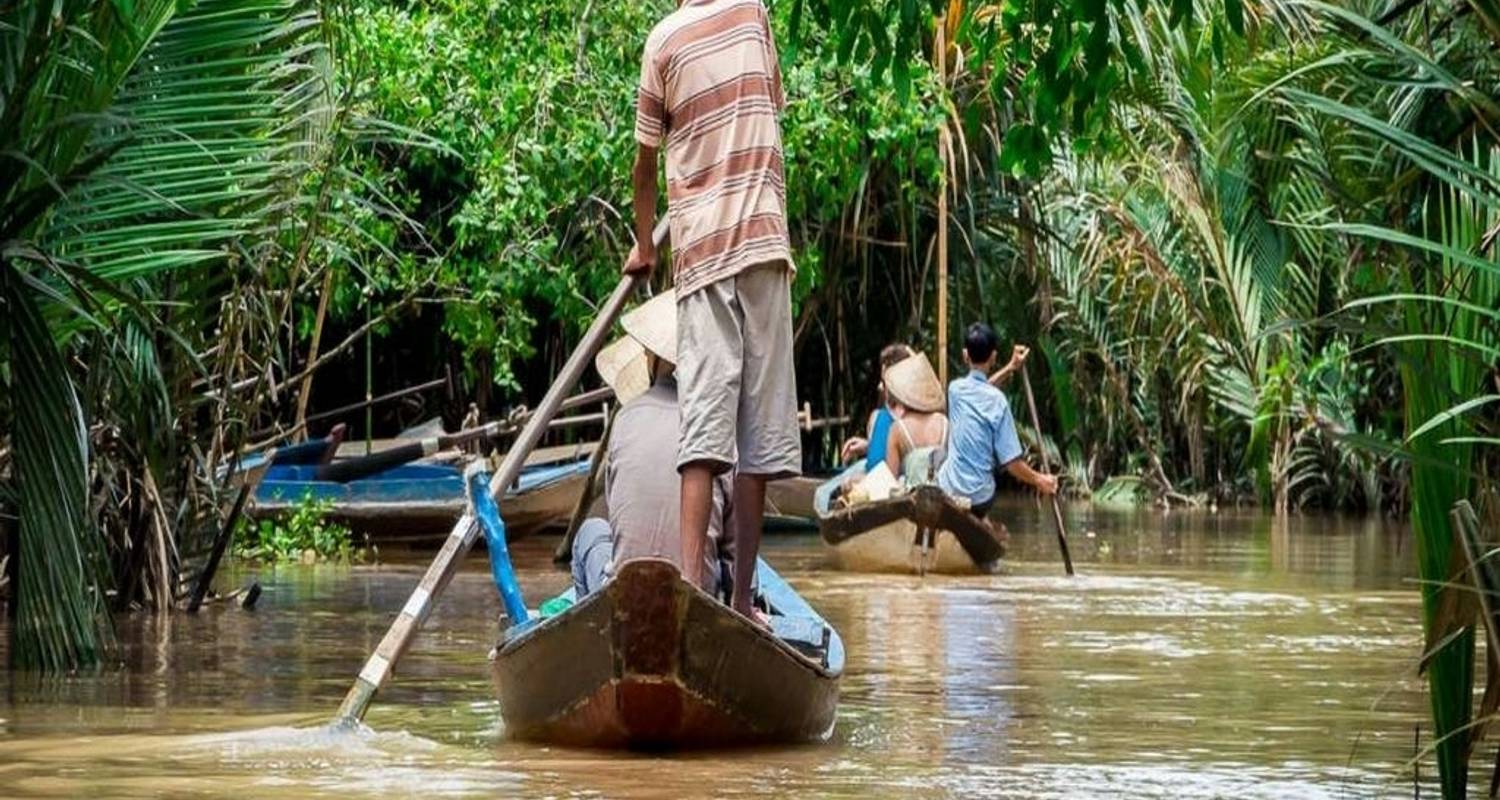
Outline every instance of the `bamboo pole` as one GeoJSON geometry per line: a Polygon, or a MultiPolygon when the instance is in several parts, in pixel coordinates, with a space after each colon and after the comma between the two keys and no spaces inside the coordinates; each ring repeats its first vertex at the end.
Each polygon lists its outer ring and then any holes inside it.
{"type": "MultiPolygon", "coordinates": [[[[356,480],[406,464],[473,441],[498,439],[515,432],[527,419],[517,421],[497,420],[477,427],[431,437],[408,440],[402,444],[386,448],[368,455],[335,460],[319,466],[316,472],[316,480],[344,483],[356,480]]],[[[607,422],[607,413],[599,413],[555,418],[548,422],[546,431],[607,422]]]]}
{"type": "MultiPolygon", "coordinates": [[[[940,384],[946,386],[948,381],[948,323],[947,316],[948,294],[948,244],[947,239],[948,217],[948,186],[950,143],[950,134],[945,120],[939,130],[939,149],[941,164],[941,173],[939,182],[937,244],[938,274],[937,283],[937,326],[938,376],[940,384]]],[[[934,57],[941,91],[946,92],[946,19],[939,16],[936,21],[936,39],[934,57]]]]}
{"type": "MultiPolygon", "coordinates": [[[[1037,437],[1037,445],[1042,461],[1043,471],[1050,473],[1051,469],[1045,447],[1041,440],[1042,435],[1034,396],[1029,379],[1029,370],[1023,365],[1021,371],[1023,384],[1033,427],[1037,437]]],[[[1051,495],[1051,501],[1057,532],[1057,537],[1067,576],[1075,575],[1068,542],[1065,525],[1057,493],[1051,495]]]]}
{"type": "MultiPolygon", "coordinates": [[[[365,408],[370,405],[377,405],[394,400],[403,398],[443,386],[449,383],[448,378],[438,378],[402,389],[387,393],[367,401],[359,401],[325,411],[310,415],[301,415],[300,425],[303,425],[365,408]]],[[[311,374],[307,380],[311,381],[311,374]]]]}
{"type": "Polygon", "coordinates": [[[610,439],[617,411],[610,411],[606,406],[603,432],[591,459],[589,472],[584,486],[570,518],[567,529],[553,555],[554,564],[567,565],[571,560],[573,544],[579,529],[586,518],[596,492],[596,488],[607,454],[610,439]]]}
{"type": "MultiPolygon", "coordinates": [[[[575,395],[563,401],[559,412],[613,398],[613,389],[607,386],[575,395]]],[[[276,432],[267,430],[255,432],[254,437],[267,437],[243,448],[241,452],[254,452],[274,446],[296,433],[299,428],[276,432]]],[[[523,408],[519,413],[514,413],[505,419],[493,424],[495,436],[509,435],[519,429],[532,414],[523,408]]],[[[549,431],[604,421],[602,412],[554,419],[549,425],[549,431]]],[[[438,379],[429,383],[416,386],[374,399],[375,404],[436,387],[444,383],[446,379],[438,379]]],[[[364,402],[358,402],[341,408],[309,416],[308,423],[330,416],[366,407],[364,402]]],[[[466,431],[460,431],[446,436],[458,436],[466,431]]]]}
{"type": "Polygon", "coordinates": [[[365,346],[365,395],[364,399],[365,419],[365,456],[372,454],[373,432],[373,351],[372,328],[369,324],[372,312],[372,294],[368,283],[365,292],[366,317],[365,346]]]}
{"type": "Polygon", "coordinates": [[[186,610],[190,614],[197,614],[211,586],[215,574],[234,532],[246,504],[255,487],[255,481],[247,481],[240,488],[230,512],[217,535],[207,562],[192,591],[186,610]]]}
{"type": "MultiPolygon", "coordinates": [[[[406,650],[479,534],[479,525],[473,513],[466,512],[457,522],[421,580],[375,650],[367,660],[338,710],[334,724],[352,726],[363,718],[375,694],[389,679],[396,663],[406,650]]],[[[601,346],[630,296],[642,280],[636,275],[625,275],[601,307],[595,319],[562,368],[558,376],[504,458],[488,485],[489,495],[498,501],[508,487],[516,481],[528,456],[563,403],[565,394],[576,384],[601,346]]],[[[654,229],[653,238],[660,245],[667,237],[667,222],[663,218],[654,229]]]]}

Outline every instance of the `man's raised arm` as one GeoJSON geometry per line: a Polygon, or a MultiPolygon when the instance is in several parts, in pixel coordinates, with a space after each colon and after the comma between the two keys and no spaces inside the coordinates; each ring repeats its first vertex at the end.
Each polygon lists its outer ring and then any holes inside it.
{"type": "Polygon", "coordinates": [[[638,89],[634,136],[637,147],[632,173],[635,244],[624,268],[624,273],[649,275],[656,265],[658,256],[652,236],[658,197],[659,152],[667,134],[668,116],[665,105],[665,87],[656,55],[657,42],[654,36],[648,38],[642,55],[640,81],[638,89]]]}
{"type": "Polygon", "coordinates": [[[652,237],[657,203],[657,189],[658,149],[638,143],[636,156],[632,171],[634,226],[636,241],[623,271],[630,274],[640,272],[649,275],[656,265],[658,256],[652,237]]]}

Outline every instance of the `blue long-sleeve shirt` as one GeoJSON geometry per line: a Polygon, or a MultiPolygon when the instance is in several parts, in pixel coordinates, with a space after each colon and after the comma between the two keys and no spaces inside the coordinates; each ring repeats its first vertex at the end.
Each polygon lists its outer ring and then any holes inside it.
{"type": "Polygon", "coordinates": [[[1021,456],[1022,452],[1010,406],[1004,394],[988,382],[983,372],[974,369],[966,377],[951,381],[948,391],[948,412],[951,423],[951,435],[947,457],[941,465],[937,477],[938,486],[950,495],[967,498],[974,506],[993,499],[996,489],[995,474],[998,469],[1021,456]]]}

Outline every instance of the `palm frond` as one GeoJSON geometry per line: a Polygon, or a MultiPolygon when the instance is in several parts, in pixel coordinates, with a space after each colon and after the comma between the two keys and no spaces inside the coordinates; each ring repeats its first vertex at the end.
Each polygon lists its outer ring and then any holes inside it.
{"type": "Polygon", "coordinates": [[[15,447],[23,539],[18,605],[32,615],[15,629],[17,658],[30,666],[61,670],[93,662],[109,642],[102,598],[111,578],[104,567],[107,550],[149,546],[149,558],[122,560],[143,565],[153,606],[168,609],[178,560],[172,527],[188,519],[167,509],[204,476],[158,482],[158,471],[174,467],[177,414],[196,414],[190,403],[175,409],[162,363],[197,364],[202,339],[218,330],[219,296],[230,283],[202,268],[227,267],[259,281],[282,260],[283,248],[314,214],[308,190],[334,111],[329,59],[316,6],[302,0],[213,0],[123,3],[62,0],[58,5],[27,0],[21,9],[22,29],[0,31],[7,44],[4,103],[0,171],[15,177],[0,190],[0,230],[9,231],[0,268],[9,306],[35,313],[15,317],[9,377],[19,429],[15,447]],[[89,453],[82,435],[85,406],[129,434],[107,454],[89,453]],[[101,527],[116,516],[149,522],[149,540],[103,537],[101,527]],[[90,468],[97,472],[106,498],[96,519],[85,514],[90,468]],[[140,302],[138,295],[168,302],[172,324],[140,302]],[[91,368],[70,370],[68,352],[91,368]]]}
{"type": "Polygon", "coordinates": [[[66,362],[36,304],[33,292],[12,271],[0,269],[0,288],[8,314],[13,378],[10,386],[16,415],[15,462],[20,514],[20,556],[17,585],[17,621],[12,659],[17,668],[67,670],[94,664],[110,642],[110,627],[103,613],[104,547],[88,514],[87,444],[82,409],[69,377],[66,362]]]}

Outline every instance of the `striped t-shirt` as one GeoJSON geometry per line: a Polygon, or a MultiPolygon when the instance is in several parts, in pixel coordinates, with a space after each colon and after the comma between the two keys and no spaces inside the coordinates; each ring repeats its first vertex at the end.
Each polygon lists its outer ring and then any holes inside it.
{"type": "Polygon", "coordinates": [[[792,267],[786,220],[782,151],[778,115],[784,105],[780,71],[767,13],[760,0],[689,0],[650,31],[644,51],[636,121],[636,139],[645,146],[660,148],[665,141],[671,245],[676,291],[682,297],[757,264],[780,260],[792,267]]]}

